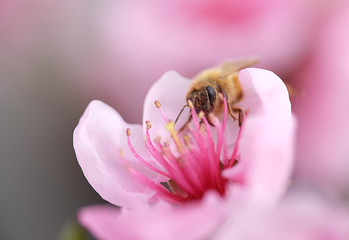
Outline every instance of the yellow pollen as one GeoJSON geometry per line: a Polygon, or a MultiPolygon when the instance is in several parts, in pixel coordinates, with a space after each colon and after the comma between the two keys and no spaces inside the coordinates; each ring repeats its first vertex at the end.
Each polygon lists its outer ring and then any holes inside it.
{"type": "Polygon", "coordinates": [[[191,144],[191,140],[190,136],[186,135],[183,136],[184,142],[184,143],[188,148],[191,144]]]}
{"type": "Polygon", "coordinates": [[[205,115],[206,114],[202,111],[200,111],[199,115],[198,115],[200,119],[204,117],[205,115]]]}
{"type": "Polygon", "coordinates": [[[157,108],[160,108],[161,106],[161,104],[157,99],[154,103],[157,108]]]}
{"type": "Polygon", "coordinates": [[[183,148],[183,147],[179,139],[177,132],[174,127],[175,126],[174,122],[170,121],[169,121],[166,126],[166,129],[171,133],[171,137],[172,137],[179,151],[180,150],[183,148]]]}
{"type": "Polygon", "coordinates": [[[146,121],[146,125],[147,129],[149,129],[153,126],[152,125],[150,121],[146,121]]]}
{"type": "Polygon", "coordinates": [[[131,134],[131,129],[129,128],[127,128],[126,131],[127,136],[130,136],[131,134]]]}
{"type": "Polygon", "coordinates": [[[188,105],[191,109],[192,108],[194,107],[192,101],[190,100],[188,100],[188,105]]]}

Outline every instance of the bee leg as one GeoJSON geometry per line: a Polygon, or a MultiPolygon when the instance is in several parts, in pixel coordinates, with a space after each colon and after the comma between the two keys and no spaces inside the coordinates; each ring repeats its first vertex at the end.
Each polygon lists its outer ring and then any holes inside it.
{"type": "Polygon", "coordinates": [[[184,125],[179,129],[178,133],[180,133],[185,129],[192,119],[192,115],[190,114],[188,119],[184,125]]]}
{"type": "Polygon", "coordinates": [[[232,108],[233,113],[234,112],[238,112],[238,117],[239,127],[241,127],[244,120],[244,113],[242,109],[240,108],[232,108]]]}
{"type": "Polygon", "coordinates": [[[237,116],[236,118],[233,113],[235,112],[234,109],[235,108],[232,108],[229,104],[228,106],[228,112],[230,116],[235,120],[233,121],[237,120],[237,116]]]}
{"type": "MultiPolygon", "coordinates": [[[[230,116],[234,119],[234,121],[238,119],[234,116],[234,113],[233,115],[234,110],[231,105],[231,104],[228,103],[228,108],[228,112],[230,116]]],[[[219,97],[220,95],[220,97],[223,102],[224,99],[222,98],[225,98],[227,102],[229,102],[229,100],[227,94],[226,95],[225,91],[221,91],[219,97]]]]}
{"type": "MultiPolygon", "coordinates": [[[[228,112],[231,117],[235,120],[238,120],[239,126],[240,128],[242,124],[244,119],[244,113],[242,109],[240,108],[234,108],[232,104],[228,104],[228,112]],[[235,113],[238,112],[238,118],[234,116],[234,112],[235,113]]],[[[223,91],[221,91],[222,95],[221,94],[221,100],[223,100],[222,98],[224,98],[229,102],[227,94],[223,91]]]]}

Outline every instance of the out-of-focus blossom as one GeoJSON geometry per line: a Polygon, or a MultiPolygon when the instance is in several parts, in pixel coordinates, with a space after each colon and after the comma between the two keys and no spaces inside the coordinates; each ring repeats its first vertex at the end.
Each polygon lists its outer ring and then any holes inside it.
{"type": "Polygon", "coordinates": [[[74,146],[79,163],[88,181],[102,197],[111,203],[122,208],[118,209],[107,206],[95,206],[82,209],[79,214],[80,221],[98,237],[104,239],[126,238],[133,239],[201,239],[213,235],[229,215],[234,213],[228,211],[231,205],[247,203],[265,207],[273,205],[279,200],[287,186],[293,158],[293,122],[288,93],[282,81],[270,71],[250,68],[240,71],[239,77],[244,97],[238,105],[248,114],[240,131],[237,122],[227,117],[227,105],[224,98],[224,114],[222,120],[212,116],[211,120],[215,128],[210,127],[205,117],[200,117],[204,125],[200,127],[199,118],[192,109],[193,124],[181,134],[177,132],[168,117],[174,118],[184,103],[185,91],[191,83],[188,79],[184,78],[173,72],[166,73],[150,90],[144,103],[144,126],[127,124],[112,108],[99,101],[91,102],[74,132],[74,146]],[[158,99],[163,107],[155,108],[154,103],[158,99]]]}
{"type": "Polygon", "coordinates": [[[109,51],[114,51],[115,56],[121,60],[128,70],[136,66],[137,76],[147,75],[155,71],[157,75],[167,67],[178,67],[186,72],[193,74],[193,65],[186,63],[196,63],[195,68],[214,64],[220,60],[230,56],[253,55],[259,55],[263,64],[280,70],[294,61],[304,48],[304,41],[308,40],[310,27],[312,23],[307,1],[282,1],[268,0],[258,1],[254,0],[240,1],[214,0],[196,1],[152,1],[119,2],[107,8],[105,18],[105,35],[109,51]]]}
{"type": "Polygon", "coordinates": [[[344,188],[349,189],[349,126],[348,122],[349,116],[349,41],[349,33],[346,29],[349,21],[349,3],[337,12],[334,19],[323,26],[324,30],[314,44],[313,54],[301,74],[296,76],[296,81],[300,89],[304,92],[304,96],[295,98],[294,108],[299,118],[298,145],[296,176],[304,180],[315,182],[331,191],[335,191],[344,188]]]}
{"type": "Polygon", "coordinates": [[[189,1],[182,0],[176,1],[161,1],[157,0],[145,1],[119,1],[106,4],[97,25],[101,26],[100,39],[102,45],[101,56],[93,62],[94,77],[89,72],[89,77],[95,78],[98,83],[103,80],[105,85],[98,84],[97,88],[103,89],[105,95],[125,116],[133,121],[140,119],[140,103],[143,99],[148,89],[159,76],[168,69],[172,69],[188,77],[192,77],[201,69],[211,66],[225,58],[247,56],[257,56],[260,60],[259,66],[281,73],[289,71],[292,67],[297,66],[307,49],[310,37],[315,30],[314,25],[318,12],[309,1],[295,0],[266,0],[258,1],[254,0],[240,1],[221,0],[189,1]],[[132,111],[121,103],[126,99],[137,111],[132,111]],[[133,97],[129,96],[120,86],[127,86],[133,93],[133,97]],[[95,72],[96,66],[101,66],[100,73],[95,72]]]}
{"type": "Polygon", "coordinates": [[[95,34],[91,23],[95,2],[82,0],[0,0],[0,110],[1,114],[0,127],[0,187],[1,191],[0,208],[0,239],[56,239],[60,227],[65,220],[71,216],[76,208],[84,204],[100,201],[97,194],[93,193],[83,178],[77,164],[72,161],[75,157],[70,144],[72,130],[78,118],[78,113],[87,105],[83,95],[86,84],[77,85],[77,72],[85,59],[93,50],[90,44],[95,34]]]}
{"type": "MultiPolygon", "coordinates": [[[[89,57],[93,51],[92,43],[94,38],[94,28],[91,28],[91,5],[82,0],[71,1],[67,0],[57,1],[31,0],[33,1],[19,0],[5,0],[0,2],[0,68],[4,68],[1,72],[1,78],[9,78],[6,74],[16,75],[16,77],[11,76],[16,82],[18,79],[29,78],[33,75],[37,78],[43,72],[52,72],[56,71],[62,74],[75,72],[82,67],[80,66],[87,63],[83,61],[89,57]]],[[[71,89],[71,84],[77,77],[65,81],[69,83],[71,89]]],[[[50,81],[49,77],[46,82],[50,81]]],[[[29,80],[25,79],[24,83],[29,80]]]]}
{"type": "Polygon", "coordinates": [[[217,239],[222,240],[235,239],[251,239],[266,240],[270,239],[301,240],[346,240],[349,236],[349,214],[348,210],[341,206],[326,201],[317,195],[299,190],[290,191],[281,202],[279,206],[273,209],[268,209],[251,206],[244,208],[232,207],[232,209],[238,213],[239,218],[232,216],[221,229],[217,235],[217,239]]]}

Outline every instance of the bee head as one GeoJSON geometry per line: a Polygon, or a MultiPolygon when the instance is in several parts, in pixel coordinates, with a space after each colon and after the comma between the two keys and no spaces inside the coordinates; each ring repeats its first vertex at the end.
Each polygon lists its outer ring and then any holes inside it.
{"type": "Polygon", "coordinates": [[[207,86],[202,88],[201,89],[195,90],[189,94],[187,98],[187,102],[190,101],[192,102],[195,110],[198,115],[201,111],[205,113],[206,117],[214,110],[214,108],[217,98],[217,94],[215,89],[211,86],[207,86]]]}

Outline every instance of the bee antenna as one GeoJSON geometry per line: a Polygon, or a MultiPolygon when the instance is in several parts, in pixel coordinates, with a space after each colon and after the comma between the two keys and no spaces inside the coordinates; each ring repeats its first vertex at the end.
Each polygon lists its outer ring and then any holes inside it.
{"type": "Polygon", "coordinates": [[[179,118],[183,112],[186,107],[189,107],[187,103],[186,105],[184,105],[177,116],[175,121],[174,122],[175,125],[179,119],[179,118]]]}

